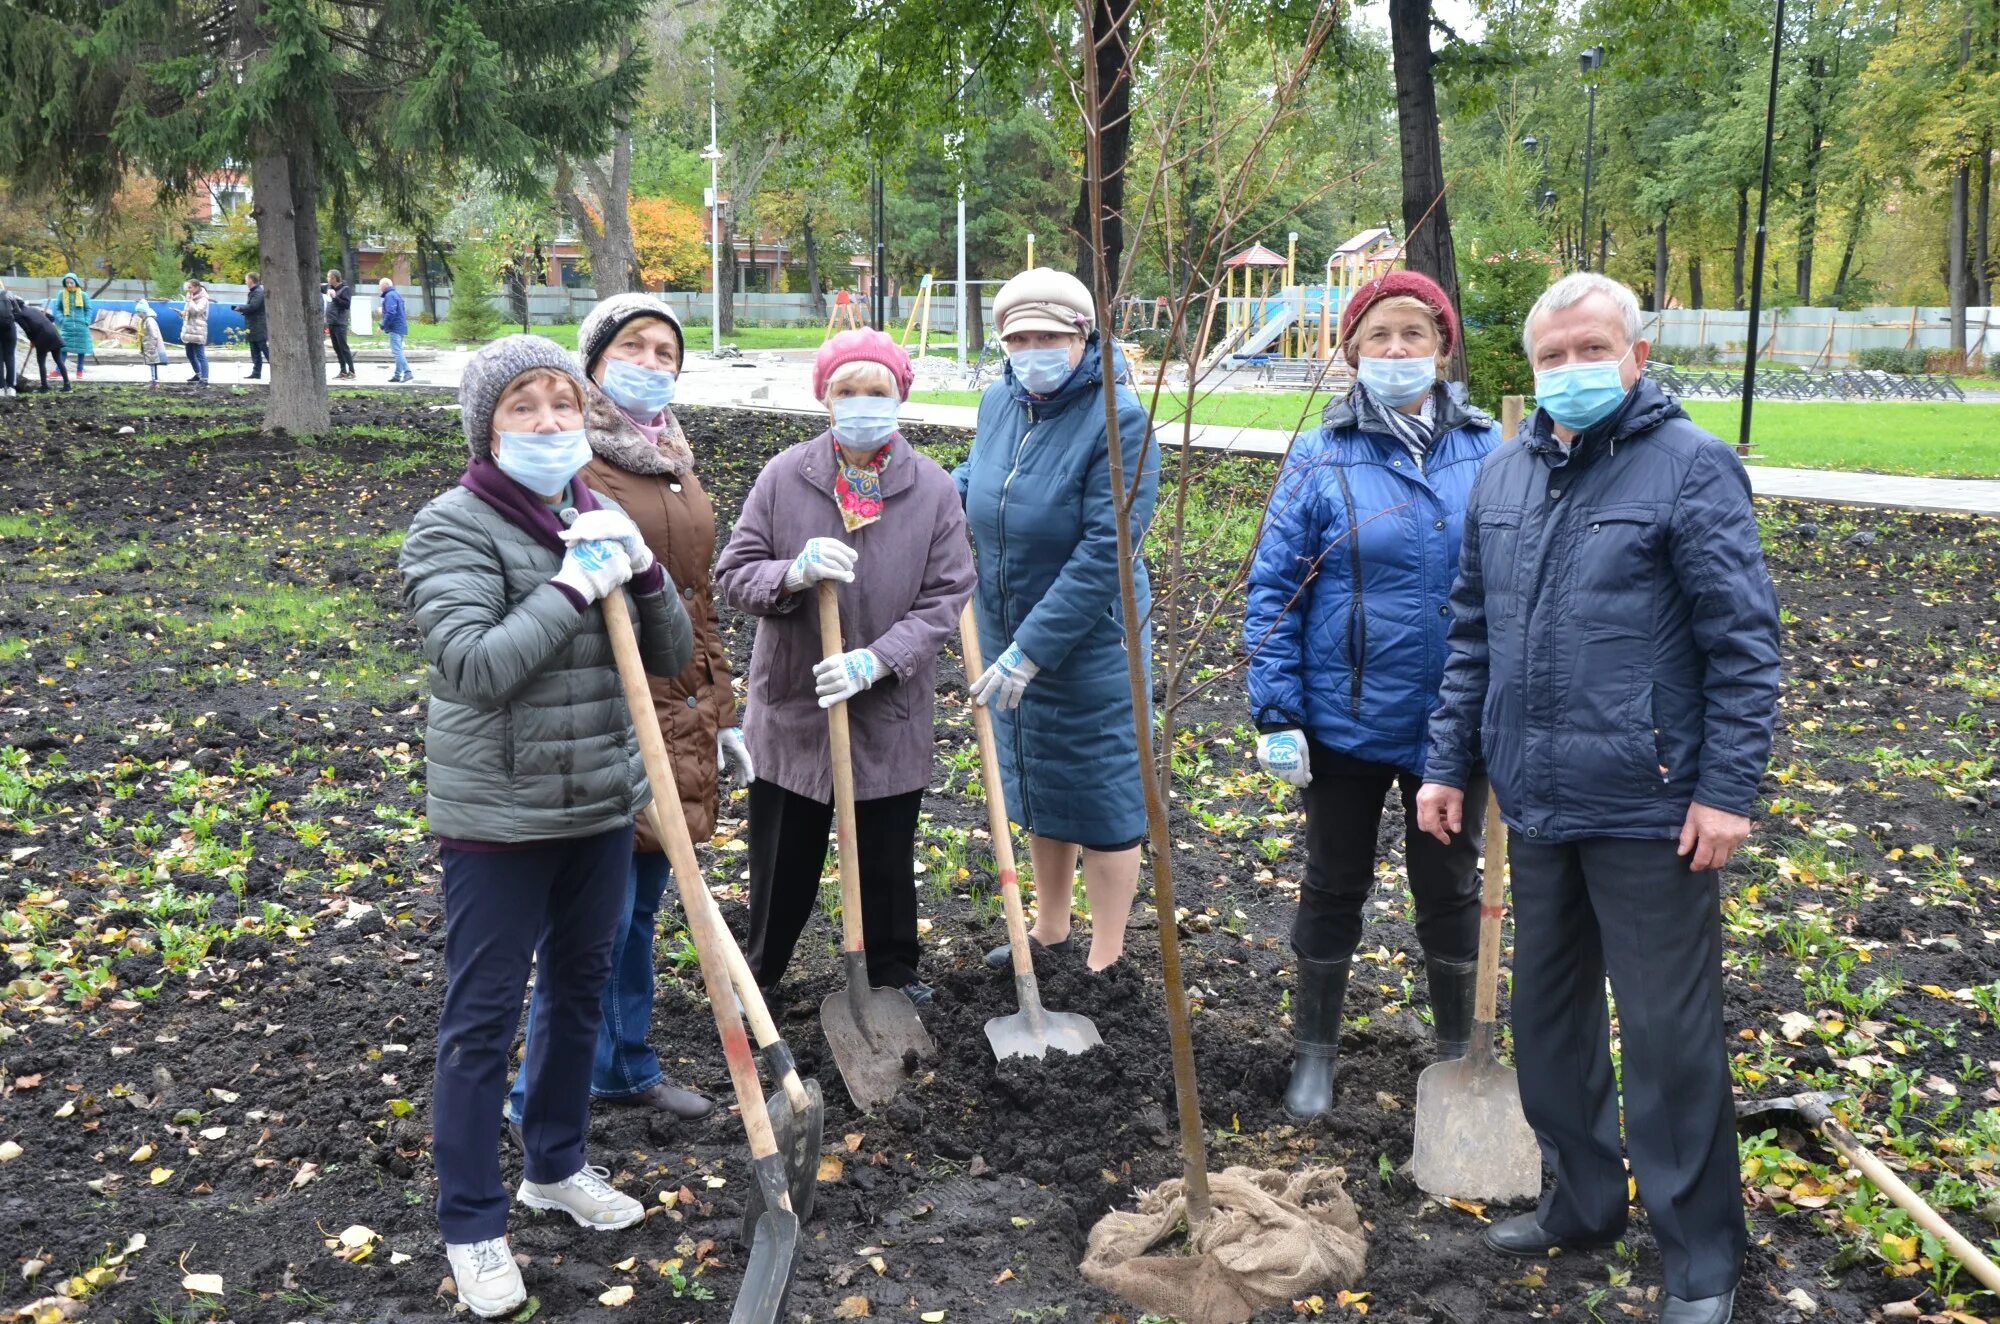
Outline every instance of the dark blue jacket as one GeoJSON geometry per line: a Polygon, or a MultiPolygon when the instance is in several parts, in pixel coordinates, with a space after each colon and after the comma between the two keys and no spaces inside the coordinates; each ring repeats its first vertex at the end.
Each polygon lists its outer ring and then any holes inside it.
{"type": "Polygon", "coordinates": [[[1747,817],[1754,809],[1771,742],[1779,680],[1779,622],[1775,591],[1763,558],[1747,475],[1730,447],[1694,424],[1671,396],[1642,378],[1613,415],[1577,436],[1566,454],[1539,409],[1520,437],[1495,451],[1479,475],[1467,514],[1441,704],[1433,718],[1427,779],[1459,787],[1482,755],[1508,826],[1542,843],[1606,836],[1659,839],[1679,836],[1691,801],[1747,817]]]}
{"type": "Polygon", "coordinates": [[[384,334],[408,334],[408,325],[405,302],[399,291],[393,286],[382,295],[380,317],[380,328],[384,334]]]}
{"type": "Polygon", "coordinates": [[[1445,663],[1449,598],[1458,563],[1464,509],[1481,464],[1500,438],[1489,416],[1465,405],[1462,387],[1454,385],[1435,394],[1437,434],[1421,468],[1380,416],[1383,407],[1360,388],[1328,404],[1320,427],[1296,438],[1274,487],[1251,566],[1244,629],[1251,711],[1259,728],[1301,727],[1313,741],[1354,757],[1422,773],[1427,723],[1436,701],[1445,663]]]}
{"type": "MultiPolygon", "coordinates": [[[[955,473],[978,559],[977,612],[983,650],[989,663],[1014,642],[1040,668],[1018,708],[993,714],[1008,808],[1013,819],[1036,834],[1089,846],[1122,846],[1146,832],[1141,773],[1145,761],[1137,748],[1120,607],[1113,498],[1098,348],[1094,336],[1068,382],[1046,400],[1027,395],[1008,369],[982,396],[971,454],[955,473]]],[[[1159,477],[1159,447],[1149,443],[1149,417],[1129,387],[1117,388],[1121,445],[1127,480],[1144,459],[1130,525],[1136,546],[1152,519],[1159,477]]],[[[1151,613],[1150,580],[1142,559],[1135,565],[1138,611],[1151,613]]]]}

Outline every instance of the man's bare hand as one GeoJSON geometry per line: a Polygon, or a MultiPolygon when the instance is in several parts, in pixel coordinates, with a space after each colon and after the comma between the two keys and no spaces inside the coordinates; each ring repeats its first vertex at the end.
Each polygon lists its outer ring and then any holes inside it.
{"type": "Polygon", "coordinates": [[[1462,831],[1465,794],[1462,789],[1438,783],[1426,782],[1421,786],[1416,798],[1418,828],[1449,846],[1452,837],[1462,831]]]}
{"type": "Polygon", "coordinates": [[[1683,856],[1692,855],[1689,868],[1693,871],[1720,870],[1751,833],[1751,819],[1695,802],[1691,804],[1679,841],[1678,853],[1683,856]]]}

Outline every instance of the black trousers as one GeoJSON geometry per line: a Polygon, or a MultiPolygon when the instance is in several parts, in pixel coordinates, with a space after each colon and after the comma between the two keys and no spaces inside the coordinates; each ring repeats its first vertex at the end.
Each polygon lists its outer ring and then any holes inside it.
{"type": "MultiPolygon", "coordinates": [[[[59,347],[51,349],[35,346],[33,351],[40,380],[40,387],[43,392],[47,392],[49,388],[49,358],[53,356],[56,370],[66,390],[69,386],[69,376],[65,355],[59,347]]],[[[18,389],[21,385],[22,379],[15,382],[18,389]]]]}
{"type": "Polygon", "coordinates": [[[1723,1016],[1718,872],[1691,872],[1673,841],[1597,838],[1559,845],[1535,844],[1516,834],[1509,839],[1516,932],[1512,1012],[1522,1104],[1554,1178],[1537,1215],[1545,1231],[1568,1239],[1607,1240],[1623,1233],[1629,1205],[1603,983],[1608,972],[1620,1018],[1626,1151],[1661,1254],[1667,1291],[1688,1300],[1730,1291],[1740,1277],[1747,1237],[1738,1179],[1738,1152],[1723,1016]]]}
{"type": "Polygon", "coordinates": [[[341,372],[352,375],[355,370],[354,359],[348,342],[349,328],[342,326],[330,326],[328,330],[341,372]]]}
{"type": "Polygon", "coordinates": [[[0,308],[0,389],[12,388],[15,384],[17,341],[17,327],[8,311],[0,308]]]}
{"type": "Polygon", "coordinates": [[[1312,781],[1306,789],[1306,870],[1292,936],[1292,948],[1302,958],[1319,961],[1345,960],[1356,950],[1362,934],[1364,905],[1375,883],[1376,850],[1386,794],[1392,785],[1400,787],[1406,819],[1405,851],[1419,939],[1427,956],[1458,963],[1476,959],[1480,881],[1477,869],[1482,847],[1487,781],[1477,774],[1466,790],[1465,828],[1448,847],[1416,827],[1415,797],[1422,779],[1392,765],[1365,762],[1309,741],[1312,781]]]}
{"type": "MultiPolygon", "coordinates": [[[[800,936],[817,903],[835,807],[792,792],[772,782],[756,778],[749,788],[750,931],[747,958],[760,986],[770,989],[782,978],[800,936]]],[[[855,803],[863,928],[869,983],[876,987],[901,987],[917,979],[919,954],[915,889],[914,850],[922,791],[855,803]]]]}
{"type": "Polygon", "coordinates": [[[264,338],[249,338],[248,343],[251,355],[251,367],[250,376],[254,378],[260,376],[267,354],[266,348],[267,342],[264,338]]]}

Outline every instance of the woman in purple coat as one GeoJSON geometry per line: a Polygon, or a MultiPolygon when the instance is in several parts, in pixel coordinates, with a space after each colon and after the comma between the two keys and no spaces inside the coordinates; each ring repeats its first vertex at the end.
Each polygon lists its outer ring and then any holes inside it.
{"type": "Polygon", "coordinates": [[[815,359],[815,393],[829,408],[830,431],[778,454],[761,472],[714,572],[723,600],[758,619],[743,728],[757,775],[749,790],[750,963],[763,989],[777,985],[816,903],[833,812],[827,707],[845,701],[850,714],[864,936],[870,985],[901,988],[920,1004],[932,995],[918,977],[915,839],[922,793],[931,778],[936,660],[976,582],[963,512],[950,474],[906,443],[896,430],[896,408],[908,395],[913,372],[907,355],[882,332],[857,329],[829,339],[815,359]],[[817,585],[837,583],[844,654],[822,658],[817,585]]]}

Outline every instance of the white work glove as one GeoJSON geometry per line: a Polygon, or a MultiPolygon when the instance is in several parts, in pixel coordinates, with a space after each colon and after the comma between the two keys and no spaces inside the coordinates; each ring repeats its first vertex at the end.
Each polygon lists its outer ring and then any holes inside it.
{"type": "Polygon", "coordinates": [[[570,545],[552,582],[567,586],[583,597],[586,604],[598,601],[629,581],[633,572],[631,563],[620,544],[610,540],[592,540],[570,545]]]}
{"type": "Polygon", "coordinates": [[[870,650],[865,648],[852,650],[821,661],[813,667],[819,705],[823,710],[848,701],[870,687],[881,676],[883,668],[879,658],[870,650]]]}
{"type": "Polygon", "coordinates": [[[975,702],[986,705],[997,711],[1004,711],[1019,706],[1027,684],[1038,674],[1039,666],[1025,656],[1018,644],[1013,644],[973,683],[970,693],[975,702]]]}
{"type": "Polygon", "coordinates": [[[859,556],[855,549],[831,537],[815,537],[808,541],[785,575],[784,586],[788,593],[798,593],[818,582],[829,580],[850,584],[855,580],[854,567],[859,556]]]}
{"type": "Polygon", "coordinates": [[[737,784],[747,786],[755,777],[754,769],[742,728],[737,725],[719,730],[717,760],[719,774],[733,772],[737,784]]]}
{"type": "Polygon", "coordinates": [[[562,540],[572,546],[579,542],[605,540],[616,542],[624,551],[634,575],[643,574],[654,562],[654,556],[634,522],[622,512],[606,509],[599,509],[580,514],[561,534],[562,540]]]}
{"type": "Polygon", "coordinates": [[[1256,754],[1258,762],[1264,771],[1297,788],[1308,787],[1312,779],[1303,731],[1293,728],[1258,735],[1256,754]]]}

